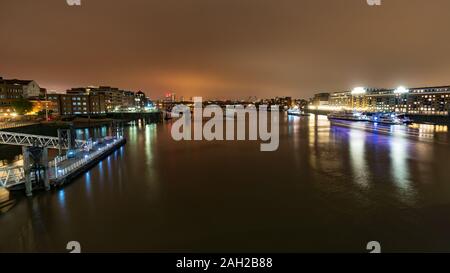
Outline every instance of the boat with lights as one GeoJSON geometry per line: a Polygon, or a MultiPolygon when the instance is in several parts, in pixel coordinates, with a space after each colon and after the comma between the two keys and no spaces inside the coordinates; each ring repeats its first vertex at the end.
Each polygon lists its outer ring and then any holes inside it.
{"type": "Polygon", "coordinates": [[[382,112],[368,113],[356,111],[342,111],[338,112],[334,112],[328,115],[328,119],[331,121],[336,120],[340,120],[355,121],[376,123],[380,124],[393,125],[403,125],[413,123],[410,119],[403,114],[400,114],[388,112],[382,112]]]}
{"type": "Polygon", "coordinates": [[[369,119],[364,113],[357,111],[340,111],[336,112],[333,112],[329,114],[328,113],[328,118],[330,121],[337,120],[359,121],[369,121],[369,119]]]}
{"type": "Polygon", "coordinates": [[[308,114],[303,111],[298,107],[297,106],[292,108],[291,108],[287,110],[288,115],[297,116],[309,116],[309,114],[308,114]]]}
{"type": "Polygon", "coordinates": [[[383,124],[392,125],[403,125],[412,123],[412,121],[407,117],[403,114],[391,113],[367,113],[366,116],[370,122],[383,124]]]}

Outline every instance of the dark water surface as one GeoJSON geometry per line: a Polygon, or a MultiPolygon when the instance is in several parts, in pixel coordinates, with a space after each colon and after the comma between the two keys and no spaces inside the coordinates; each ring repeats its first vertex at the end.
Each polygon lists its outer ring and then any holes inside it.
{"type": "Polygon", "coordinates": [[[87,173],[60,190],[37,194],[32,199],[21,199],[14,208],[0,217],[0,251],[52,251],[65,252],[67,241],[79,241],[84,252],[107,251],[210,251],[337,252],[356,251],[365,252],[366,242],[374,240],[381,242],[383,251],[450,251],[450,145],[423,142],[397,137],[376,134],[356,129],[331,126],[325,117],[285,117],[280,126],[280,146],[277,152],[260,152],[259,143],[247,141],[235,142],[174,142],[170,135],[170,124],[153,124],[126,128],[128,143],[87,173]]]}

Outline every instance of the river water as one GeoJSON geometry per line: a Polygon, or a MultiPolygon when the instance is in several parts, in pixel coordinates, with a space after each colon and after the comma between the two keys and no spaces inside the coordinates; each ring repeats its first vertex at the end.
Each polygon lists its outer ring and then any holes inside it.
{"type": "MultiPolygon", "coordinates": [[[[170,134],[171,123],[145,125],[140,122],[124,129],[128,143],[89,171],[61,189],[36,194],[32,199],[21,198],[11,210],[0,216],[0,251],[64,252],[68,241],[79,241],[84,252],[163,251],[266,252],[367,252],[366,245],[369,241],[379,241],[383,251],[450,251],[450,146],[444,142],[420,141],[399,136],[389,136],[352,128],[330,125],[325,116],[295,117],[283,116],[280,125],[280,146],[276,152],[260,152],[260,143],[256,141],[174,141],[170,134]]],[[[431,127],[424,124],[422,130],[441,131],[439,139],[448,139],[447,127],[431,127]]]]}

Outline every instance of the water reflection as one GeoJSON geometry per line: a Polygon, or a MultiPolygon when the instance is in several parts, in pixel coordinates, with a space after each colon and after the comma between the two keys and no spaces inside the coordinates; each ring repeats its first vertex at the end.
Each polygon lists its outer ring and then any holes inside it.
{"type": "Polygon", "coordinates": [[[111,155],[106,158],[107,166],[107,170],[108,174],[111,174],[112,173],[111,160],[111,155]]]}
{"type": "Polygon", "coordinates": [[[422,133],[447,133],[448,131],[448,126],[446,125],[441,125],[423,124],[418,124],[416,123],[409,126],[410,128],[417,129],[422,133]]]}
{"type": "MultiPolygon", "coordinates": [[[[290,141],[292,144],[294,149],[296,150],[300,149],[301,136],[300,135],[300,124],[307,121],[307,117],[301,117],[289,115],[287,116],[289,126],[288,127],[288,134],[290,137],[290,141]]],[[[295,153],[294,156],[296,162],[299,163],[300,159],[300,155],[297,153],[295,153]]]]}
{"type": "Polygon", "coordinates": [[[100,184],[103,184],[104,176],[105,175],[104,172],[103,163],[104,163],[102,160],[100,163],[99,161],[98,168],[98,176],[100,184]]]}
{"type": "Polygon", "coordinates": [[[370,181],[369,180],[370,174],[366,160],[366,152],[365,148],[366,136],[366,132],[353,129],[349,131],[349,139],[350,159],[353,175],[353,179],[355,183],[361,186],[365,187],[369,186],[370,181]]]}
{"type": "Polygon", "coordinates": [[[92,138],[101,138],[111,134],[111,132],[109,132],[110,127],[108,126],[99,126],[101,127],[81,128],[75,129],[75,135],[77,139],[86,140],[92,138]]]}
{"type": "Polygon", "coordinates": [[[145,127],[145,144],[144,142],[146,161],[146,165],[148,166],[152,163],[153,155],[152,150],[154,147],[156,143],[155,142],[157,135],[157,129],[156,131],[157,125],[155,124],[150,124],[145,127]]]}
{"type": "Polygon", "coordinates": [[[60,189],[58,192],[58,202],[60,206],[61,209],[65,209],[66,204],[66,200],[65,193],[64,189],[60,189]]]}
{"type": "Polygon", "coordinates": [[[330,133],[330,123],[327,118],[326,116],[320,115],[312,115],[308,118],[309,132],[309,142],[311,146],[316,146],[321,143],[326,143],[329,141],[330,133]]]}
{"type": "Polygon", "coordinates": [[[86,173],[84,179],[85,179],[85,183],[86,189],[88,196],[91,196],[91,176],[90,171],[86,173]]]}
{"type": "MultiPolygon", "coordinates": [[[[330,126],[330,123],[325,115],[309,115],[308,122],[305,126],[308,133],[308,144],[310,148],[308,155],[309,162],[312,168],[325,174],[331,177],[338,177],[342,175],[342,166],[348,160],[342,160],[341,157],[342,156],[341,152],[337,147],[335,141],[336,135],[340,135],[341,133],[330,126]]],[[[303,130],[305,128],[301,126],[303,130]]]]}
{"type": "Polygon", "coordinates": [[[102,162],[61,190],[42,194],[17,205],[0,219],[0,248],[14,251],[19,250],[65,251],[63,247],[67,241],[76,239],[85,242],[85,251],[148,251],[188,249],[194,251],[260,250],[269,252],[278,251],[366,251],[360,247],[369,238],[375,237],[391,243],[386,248],[420,251],[450,250],[449,245],[443,243],[438,247],[436,242],[448,242],[450,238],[443,216],[450,214],[450,187],[447,182],[450,159],[447,147],[345,127],[331,126],[325,115],[309,117],[289,117],[280,121],[280,150],[270,153],[261,153],[258,146],[244,142],[175,142],[170,135],[170,123],[147,125],[136,123],[125,129],[127,144],[102,162]],[[271,238],[268,242],[260,238],[271,238]]]}
{"type": "Polygon", "coordinates": [[[398,187],[406,191],[409,189],[410,179],[409,181],[409,176],[408,153],[409,155],[408,146],[408,140],[404,139],[405,138],[392,137],[389,142],[390,144],[391,171],[391,173],[398,187]]]}

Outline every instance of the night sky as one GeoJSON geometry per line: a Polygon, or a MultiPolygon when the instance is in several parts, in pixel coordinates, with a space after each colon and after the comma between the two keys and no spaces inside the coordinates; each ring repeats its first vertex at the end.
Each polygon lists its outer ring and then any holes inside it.
{"type": "Polygon", "coordinates": [[[7,78],[34,79],[43,87],[61,92],[71,87],[91,85],[110,85],[132,90],[143,90],[152,98],[158,98],[171,91],[187,98],[198,95],[208,98],[236,98],[286,96],[305,98],[322,91],[337,91],[358,86],[382,87],[440,85],[450,84],[450,0],[382,0],[382,6],[372,7],[363,0],[82,0],[81,7],[69,7],[64,0],[0,0],[0,76],[7,78]]]}

